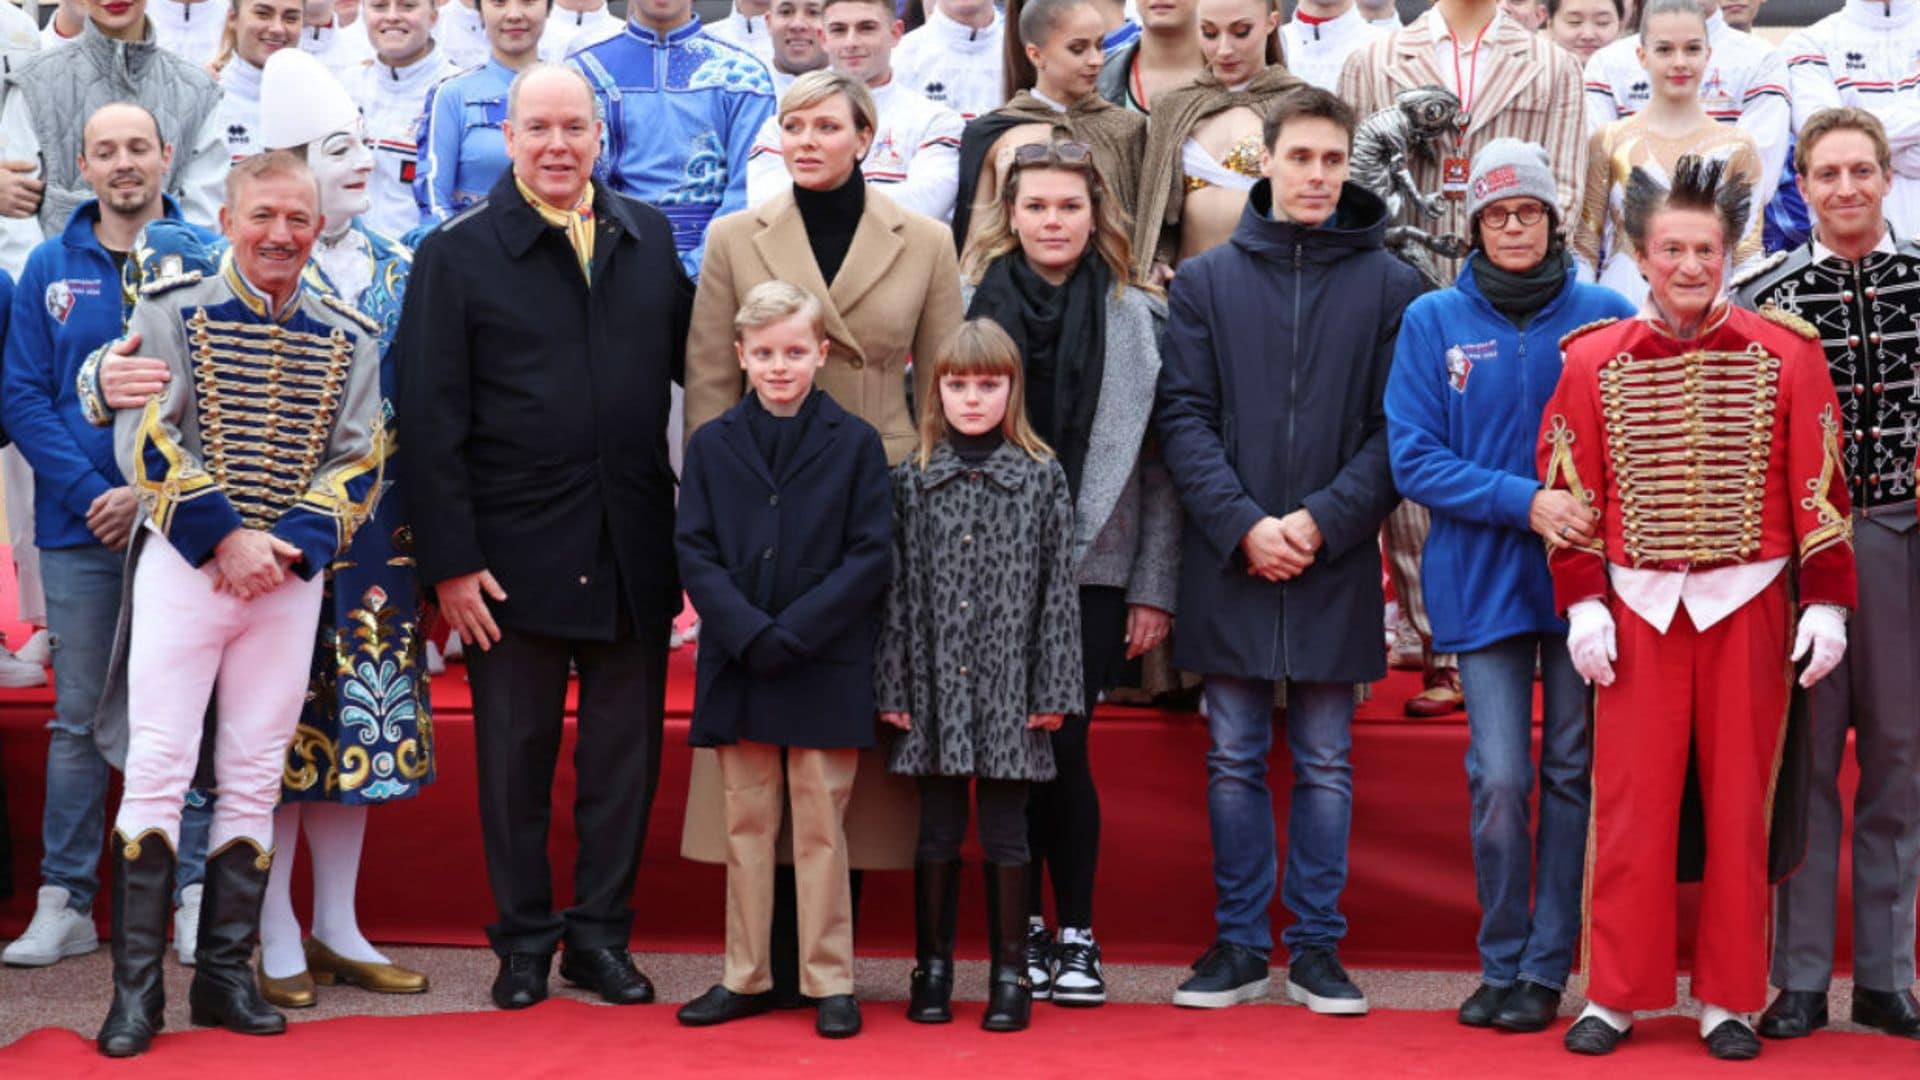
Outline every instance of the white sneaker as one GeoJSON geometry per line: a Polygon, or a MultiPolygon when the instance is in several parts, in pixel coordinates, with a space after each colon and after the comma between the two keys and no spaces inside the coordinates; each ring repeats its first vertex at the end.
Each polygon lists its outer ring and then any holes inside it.
{"type": "Polygon", "coordinates": [[[0,648],[0,687],[9,688],[25,688],[42,686],[48,682],[45,668],[41,665],[24,660],[0,648]]]}
{"type": "Polygon", "coordinates": [[[194,966],[203,887],[199,884],[185,886],[181,891],[180,903],[174,914],[174,944],[177,957],[181,965],[194,966]]]}
{"type": "Polygon", "coordinates": [[[39,627],[33,634],[14,654],[17,658],[32,664],[43,667],[51,664],[51,652],[48,631],[39,627]]]}
{"type": "Polygon", "coordinates": [[[66,957],[81,955],[95,951],[99,945],[97,933],[90,915],[72,910],[68,905],[69,891],[59,886],[43,886],[38,890],[36,911],[26,931],[0,954],[0,961],[10,966],[39,967],[51,965],[66,957]]]}
{"type": "Polygon", "coordinates": [[[445,659],[437,645],[431,641],[427,641],[425,651],[425,664],[429,675],[439,675],[444,674],[446,667],[445,659]]]}
{"type": "Polygon", "coordinates": [[[447,662],[464,660],[464,645],[461,635],[455,630],[449,634],[446,644],[442,650],[443,657],[447,662]]]}

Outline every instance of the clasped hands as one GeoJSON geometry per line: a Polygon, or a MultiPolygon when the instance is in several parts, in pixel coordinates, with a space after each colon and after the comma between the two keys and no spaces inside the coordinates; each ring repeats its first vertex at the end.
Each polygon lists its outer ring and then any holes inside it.
{"type": "Polygon", "coordinates": [[[278,587],[285,579],[287,571],[303,557],[300,549],[269,532],[248,528],[240,528],[232,531],[216,545],[213,562],[205,568],[212,578],[215,591],[249,601],[278,587]]]}
{"type": "Polygon", "coordinates": [[[1302,507],[1278,518],[1270,516],[1261,518],[1241,540],[1240,547],[1246,558],[1248,574],[1274,582],[1292,580],[1311,566],[1323,541],[1319,528],[1306,508],[1302,507]]]}

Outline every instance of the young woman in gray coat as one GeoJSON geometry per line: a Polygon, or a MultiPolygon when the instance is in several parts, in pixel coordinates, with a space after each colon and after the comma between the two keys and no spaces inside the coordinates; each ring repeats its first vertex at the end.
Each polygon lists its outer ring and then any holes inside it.
{"type": "MultiPolygon", "coordinates": [[[[1177,494],[1148,437],[1167,308],[1159,295],[1131,284],[1127,234],[1084,145],[1058,140],[1019,148],[1002,186],[1003,201],[981,216],[980,231],[964,267],[969,317],[990,317],[1009,333],[1019,349],[1026,378],[1025,411],[1038,434],[1057,450],[1075,501],[1074,564],[1082,614],[1083,686],[1089,712],[1102,691],[1115,684],[1123,664],[1167,639],[1177,584],[1180,519],[1177,494]]],[[[1088,716],[1072,717],[1051,737],[1058,777],[1031,789],[1028,804],[1029,844],[1037,871],[1030,878],[1028,965],[1036,996],[1064,1005],[1097,1006],[1106,1000],[1099,950],[1092,933],[1093,897],[1101,825],[1099,801],[1090,766],[1088,716]],[[1057,942],[1046,933],[1040,863],[1050,871],[1059,928],[1057,942]]]]}

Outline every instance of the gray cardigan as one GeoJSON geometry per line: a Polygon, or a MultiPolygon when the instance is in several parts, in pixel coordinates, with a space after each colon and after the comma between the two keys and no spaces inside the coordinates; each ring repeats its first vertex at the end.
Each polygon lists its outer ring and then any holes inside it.
{"type": "MultiPolygon", "coordinates": [[[[1163,299],[1131,285],[1119,297],[1106,297],[1105,357],[1100,388],[1076,504],[1073,554],[1078,584],[1125,588],[1127,603],[1175,611],[1182,523],[1177,493],[1155,447],[1147,444],[1160,366],[1160,342],[1168,312],[1163,299]]],[[[975,287],[962,283],[962,302],[970,305],[975,287]]]]}

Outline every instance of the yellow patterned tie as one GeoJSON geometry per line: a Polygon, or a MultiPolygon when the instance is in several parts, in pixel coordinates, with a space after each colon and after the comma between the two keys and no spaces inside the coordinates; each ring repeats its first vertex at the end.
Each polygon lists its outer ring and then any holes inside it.
{"type": "Polygon", "coordinates": [[[542,199],[516,177],[516,185],[523,196],[547,224],[564,231],[577,256],[583,276],[591,283],[590,269],[594,250],[594,223],[591,205],[592,189],[590,184],[583,189],[579,202],[571,210],[555,207],[542,199]]]}

